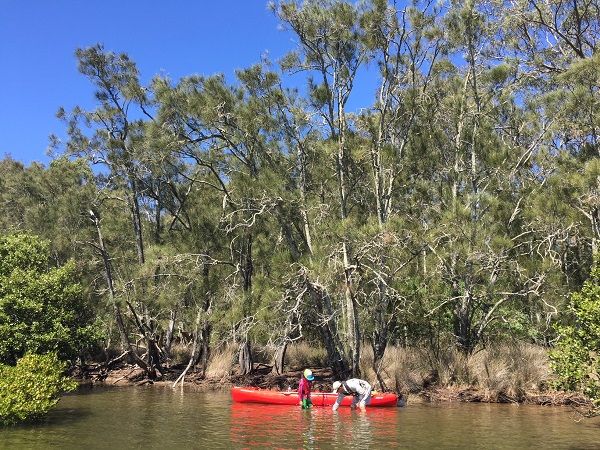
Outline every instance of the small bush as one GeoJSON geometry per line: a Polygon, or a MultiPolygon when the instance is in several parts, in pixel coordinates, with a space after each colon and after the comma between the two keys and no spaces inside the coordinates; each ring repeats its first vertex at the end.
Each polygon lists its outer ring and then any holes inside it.
{"type": "Polygon", "coordinates": [[[42,417],[58,402],[61,392],[74,390],[77,384],[63,375],[64,364],[60,362],[55,354],[39,355],[27,354],[17,362],[16,366],[0,365],[0,424],[9,425],[27,421],[32,421],[42,417]]]}
{"type": "Polygon", "coordinates": [[[99,328],[93,324],[93,315],[85,299],[83,286],[78,283],[79,275],[74,262],[71,261],[60,267],[51,267],[49,243],[33,236],[22,235],[0,236],[0,363],[12,365],[27,353],[42,354],[55,351],[63,360],[72,360],[93,345],[101,335],[99,328]]]}

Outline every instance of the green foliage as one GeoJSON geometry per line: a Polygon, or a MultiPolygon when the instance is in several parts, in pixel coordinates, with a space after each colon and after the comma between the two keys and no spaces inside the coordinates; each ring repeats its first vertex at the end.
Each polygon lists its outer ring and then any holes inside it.
{"type": "Polygon", "coordinates": [[[27,354],[19,360],[15,366],[0,365],[0,425],[10,425],[22,422],[40,419],[58,402],[61,392],[74,390],[77,386],[76,382],[62,375],[66,365],[59,360],[56,354],[37,355],[33,354],[27,354]]]}
{"type": "Polygon", "coordinates": [[[48,243],[33,236],[15,235],[0,238],[0,304],[0,362],[13,364],[27,352],[40,353],[57,352],[62,359],[72,359],[93,343],[96,338],[91,322],[93,315],[84,300],[82,286],[76,282],[77,274],[74,263],[70,262],[60,268],[50,268],[48,243]]]}
{"type": "Polygon", "coordinates": [[[48,253],[49,243],[32,236],[20,234],[22,235],[12,235],[0,238],[0,277],[8,277],[15,270],[38,272],[43,272],[48,263],[48,253]]]}
{"type": "Polygon", "coordinates": [[[573,293],[568,305],[568,309],[573,319],[572,323],[558,326],[560,338],[555,349],[551,354],[552,366],[558,377],[558,387],[568,390],[582,391],[593,401],[596,407],[600,407],[600,261],[596,260],[595,266],[580,292],[573,293]]]}

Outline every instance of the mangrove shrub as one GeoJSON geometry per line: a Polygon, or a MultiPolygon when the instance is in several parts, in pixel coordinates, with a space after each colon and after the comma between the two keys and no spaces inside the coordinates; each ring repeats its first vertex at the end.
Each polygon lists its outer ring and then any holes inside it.
{"type": "Polygon", "coordinates": [[[67,378],[63,374],[65,366],[58,358],[56,354],[37,355],[33,354],[27,354],[17,362],[16,366],[0,365],[0,425],[9,425],[21,422],[39,419],[45,414],[57,403],[61,392],[73,390],[76,386],[76,382],[67,378]]]}
{"type": "Polygon", "coordinates": [[[70,262],[61,267],[51,267],[48,242],[33,236],[22,234],[0,237],[0,363],[12,365],[27,352],[41,354],[56,351],[62,360],[72,359],[93,342],[94,338],[91,311],[86,307],[82,287],[76,280],[76,272],[74,263],[70,262]]]}
{"type": "Polygon", "coordinates": [[[600,407],[600,263],[597,257],[595,264],[590,277],[585,283],[581,291],[572,294],[568,307],[573,316],[573,322],[558,327],[560,338],[555,349],[551,354],[554,369],[559,378],[558,387],[568,390],[580,390],[590,397],[596,407],[600,407]]]}

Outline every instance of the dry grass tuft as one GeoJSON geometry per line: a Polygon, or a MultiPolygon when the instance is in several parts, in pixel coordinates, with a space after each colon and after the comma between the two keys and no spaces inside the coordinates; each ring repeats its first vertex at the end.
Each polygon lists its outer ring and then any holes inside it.
{"type": "Polygon", "coordinates": [[[522,400],[527,392],[539,392],[545,389],[548,381],[549,373],[547,351],[540,347],[525,343],[496,344],[495,345],[474,354],[470,357],[469,368],[475,380],[473,384],[486,393],[486,400],[498,400],[501,396],[518,401],[522,400]]]}
{"type": "Polygon", "coordinates": [[[400,392],[419,392],[427,383],[428,377],[431,372],[423,355],[423,351],[418,349],[392,346],[387,349],[383,358],[383,367],[384,381],[390,388],[400,392]]]}
{"type": "Polygon", "coordinates": [[[289,345],[286,352],[285,361],[286,367],[292,369],[300,369],[308,367],[323,367],[327,365],[327,357],[325,349],[321,347],[316,347],[312,346],[308,343],[303,341],[304,342],[295,342],[289,345]]]}
{"type": "Polygon", "coordinates": [[[223,378],[230,375],[233,371],[238,347],[233,344],[229,344],[222,348],[214,351],[213,351],[208,363],[206,374],[207,378],[223,378]]]}
{"type": "MultiPolygon", "coordinates": [[[[382,363],[381,372],[383,380],[387,388],[401,392],[420,392],[430,371],[422,357],[420,355],[420,351],[415,349],[389,346],[386,350],[382,363]]],[[[363,346],[361,353],[360,368],[364,378],[379,389],[380,388],[373,367],[373,352],[371,346],[363,346]]]]}
{"type": "Polygon", "coordinates": [[[191,347],[180,343],[176,343],[171,347],[170,351],[171,365],[187,364],[191,356],[191,347]]]}

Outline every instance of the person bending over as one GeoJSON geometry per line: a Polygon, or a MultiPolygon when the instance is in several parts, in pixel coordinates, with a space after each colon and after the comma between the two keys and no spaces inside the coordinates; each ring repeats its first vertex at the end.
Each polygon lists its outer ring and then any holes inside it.
{"type": "Polygon", "coordinates": [[[348,395],[353,395],[353,400],[351,406],[352,410],[358,405],[361,411],[365,411],[366,407],[370,402],[372,388],[370,384],[363,380],[354,378],[343,381],[335,381],[333,384],[333,393],[337,393],[338,396],[333,406],[333,411],[336,411],[341,403],[344,397],[348,395]]]}

